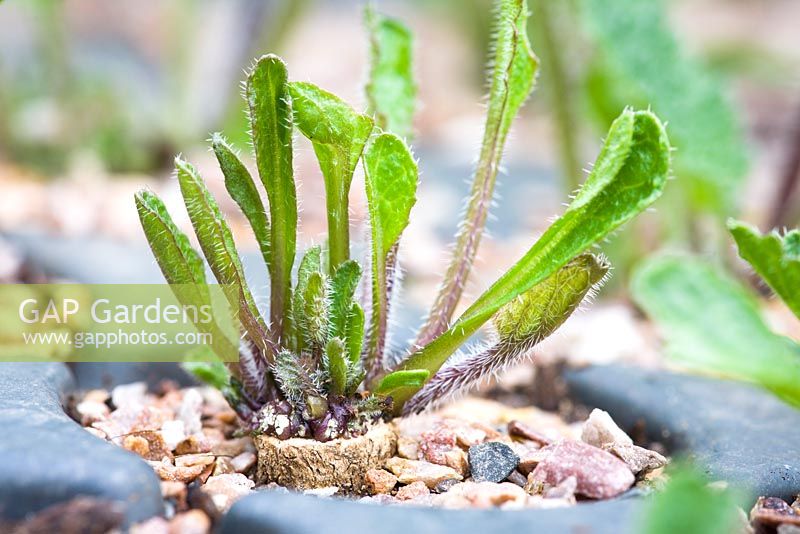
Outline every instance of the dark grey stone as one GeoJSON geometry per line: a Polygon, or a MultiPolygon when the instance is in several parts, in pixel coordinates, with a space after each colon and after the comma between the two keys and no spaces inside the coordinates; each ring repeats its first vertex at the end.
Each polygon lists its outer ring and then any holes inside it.
{"type": "Polygon", "coordinates": [[[118,502],[123,509],[128,522],[138,521],[163,513],[159,480],[151,468],[136,455],[92,436],[66,415],[62,408],[63,396],[75,385],[66,365],[58,363],[0,363],[0,427],[4,433],[0,441],[0,519],[18,520],[52,505],[83,495],[118,502]]]}
{"type": "Polygon", "coordinates": [[[649,439],[663,442],[673,454],[683,452],[713,480],[724,480],[746,492],[753,499],[759,495],[775,496],[790,500],[800,492],[800,412],[758,387],[736,382],[622,366],[599,366],[567,372],[565,378],[573,397],[584,404],[608,411],[619,425],[628,431],[643,424],[649,439]]]}
{"type": "Polygon", "coordinates": [[[551,534],[568,533],[605,534],[634,534],[638,500],[620,499],[581,505],[567,509],[512,511],[490,510],[456,510],[362,503],[335,499],[325,499],[299,494],[281,494],[274,492],[258,492],[237,502],[221,521],[220,534],[280,533],[313,534],[330,534],[346,532],[351,534],[370,533],[391,534],[466,533],[514,532],[518,533],[539,532],[551,534]]]}
{"type": "Polygon", "coordinates": [[[520,460],[519,456],[506,444],[499,442],[487,442],[471,446],[468,452],[469,465],[472,478],[478,482],[489,481],[498,483],[506,479],[516,468],[520,460]]]}

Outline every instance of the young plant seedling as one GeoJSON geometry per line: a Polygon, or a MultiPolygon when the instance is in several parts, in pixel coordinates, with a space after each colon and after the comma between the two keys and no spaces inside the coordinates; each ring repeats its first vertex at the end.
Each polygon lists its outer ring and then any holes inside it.
{"type": "MultiPolygon", "coordinates": [[[[401,355],[387,349],[391,296],[399,279],[399,244],[416,200],[418,166],[404,138],[410,137],[416,87],[411,74],[411,34],[401,23],[367,11],[372,63],[367,88],[368,112],[358,112],[334,95],[310,83],[290,81],[284,61],[273,55],[264,56],[253,65],[245,85],[258,178],[267,196],[264,204],[258,183],[220,133],[212,135],[212,147],[224,175],[226,188],[251,225],[270,276],[269,314],[262,314],[249,288],[226,220],[194,167],[178,157],[176,164],[181,191],[202,252],[218,282],[232,289],[229,300],[243,327],[238,364],[192,364],[196,376],[221,388],[249,430],[277,438],[308,437],[321,441],[361,435],[378,419],[423,410],[527,355],[533,346],[556,330],[591,292],[598,288],[610,270],[606,260],[586,251],[653,203],[662,191],[670,171],[670,147],[663,125],[652,112],[626,109],[613,124],[590,175],[565,212],[543,234],[528,251],[457,319],[453,319],[484,230],[505,141],[512,122],[533,88],[538,65],[525,33],[528,11],[525,0],[499,0],[497,8],[493,64],[483,142],[471,192],[450,265],[427,320],[414,343],[401,355]],[[328,226],[327,245],[310,247],[300,258],[295,274],[298,208],[292,158],[292,128],[311,140],[324,179],[328,226]],[[357,163],[363,165],[369,213],[369,269],[351,257],[348,198],[357,163]],[[463,356],[456,354],[469,337],[490,320],[496,331],[492,340],[463,356]]],[[[202,260],[156,196],[143,190],[135,197],[145,235],[169,284],[197,284],[199,298],[206,282],[202,260]]]]}

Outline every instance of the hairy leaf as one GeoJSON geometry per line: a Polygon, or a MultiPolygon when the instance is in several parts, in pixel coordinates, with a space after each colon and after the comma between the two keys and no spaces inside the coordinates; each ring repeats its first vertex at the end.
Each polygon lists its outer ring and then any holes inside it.
{"type": "Polygon", "coordinates": [[[193,284],[204,285],[206,281],[203,260],[197,252],[191,245],[188,237],[177,228],[160,198],[152,192],[145,190],[141,190],[135,194],[135,201],[141,224],[151,249],[168,284],[193,284]]]}
{"type": "Polygon", "coordinates": [[[351,305],[345,335],[346,344],[350,361],[353,363],[359,363],[361,356],[364,341],[365,321],[365,315],[363,310],[358,303],[354,302],[351,305]]]}
{"type": "Polygon", "coordinates": [[[698,63],[686,57],[667,25],[667,17],[662,1],[618,0],[583,0],[584,11],[589,28],[595,39],[602,57],[600,64],[606,65],[608,83],[598,84],[603,90],[593,95],[601,107],[610,108],[612,119],[622,106],[637,102],[650,106],[670,127],[670,136],[676,149],[675,169],[704,204],[722,209],[730,206],[746,172],[746,147],[732,107],[723,96],[718,82],[698,63]],[[621,91],[626,92],[609,104],[603,100],[621,91]]]}
{"type": "Polygon", "coordinates": [[[292,104],[295,123],[299,129],[312,143],[325,181],[329,250],[329,274],[333,275],[337,267],[349,258],[349,205],[348,196],[354,171],[373,128],[373,121],[370,117],[357,113],[346,102],[310,83],[293,81],[289,86],[292,97],[292,104]]]}
{"type": "Polygon", "coordinates": [[[438,370],[428,369],[434,376],[403,406],[402,399],[395,399],[394,412],[408,414],[417,413],[460,392],[464,391],[480,382],[527,357],[534,346],[554,332],[575,310],[584,299],[601,285],[609,270],[609,266],[604,259],[588,254],[581,254],[555,273],[501,308],[493,319],[498,339],[471,355],[448,364],[438,370]]]}
{"type": "Polygon", "coordinates": [[[376,394],[383,396],[393,396],[399,393],[404,393],[408,391],[417,391],[427,380],[431,373],[426,369],[411,369],[396,371],[384,376],[376,390],[376,394]]]}
{"type": "Polygon", "coordinates": [[[668,355],[676,361],[692,369],[758,383],[791,404],[800,407],[800,346],[788,339],[773,333],[764,322],[756,300],[737,283],[718,270],[696,259],[681,257],[658,257],[648,261],[635,273],[631,288],[634,299],[658,325],[665,340],[668,355]]]}
{"type": "Polygon", "coordinates": [[[388,310],[388,300],[387,263],[394,254],[401,234],[408,223],[410,211],[415,202],[418,177],[417,166],[410,151],[402,140],[394,134],[383,133],[373,139],[368,146],[364,159],[365,178],[371,228],[372,304],[368,352],[365,363],[368,373],[381,359],[385,339],[388,310]]]}
{"type": "Polygon", "coordinates": [[[328,339],[329,326],[328,319],[328,290],[327,281],[321,273],[315,272],[310,275],[303,296],[303,311],[304,323],[298,326],[304,339],[305,344],[315,351],[319,351],[323,349],[328,339]]]}
{"type": "Polygon", "coordinates": [[[272,348],[267,339],[265,325],[246,282],[240,259],[230,230],[215,201],[193,166],[180,158],[176,158],[177,176],[188,213],[202,250],[212,271],[220,284],[235,287],[235,294],[231,303],[237,311],[242,325],[268,360],[272,357],[272,348]]]}
{"type": "Polygon", "coordinates": [[[413,78],[412,66],[413,45],[411,32],[400,21],[377,14],[369,3],[365,10],[365,20],[370,36],[370,64],[369,79],[365,89],[371,112],[375,115],[378,126],[383,130],[394,133],[403,138],[411,138],[413,131],[413,118],[417,88],[413,78]]]}
{"type": "Polygon", "coordinates": [[[303,325],[306,325],[304,298],[309,279],[312,274],[321,272],[322,254],[322,250],[320,246],[313,246],[306,251],[298,267],[297,281],[293,295],[293,303],[292,307],[295,349],[298,353],[302,352],[304,345],[304,335],[302,332],[303,325]]]}
{"type": "Polygon", "coordinates": [[[489,102],[481,150],[474,176],[467,209],[459,229],[455,247],[450,263],[427,320],[419,334],[416,343],[421,346],[427,344],[447,329],[460,299],[480,244],[493,194],[505,142],[513,120],[533,88],[538,62],[531,50],[526,31],[528,9],[526,0],[502,0],[499,4],[493,62],[490,81],[489,102]]]}
{"type": "Polygon", "coordinates": [[[353,301],[353,297],[361,276],[361,267],[355,260],[349,260],[339,265],[331,280],[330,324],[332,337],[344,337],[353,301]]]}
{"type": "Polygon", "coordinates": [[[272,372],[283,394],[292,402],[297,403],[301,402],[308,396],[322,396],[321,386],[314,378],[310,369],[308,368],[303,360],[290,352],[285,350],[280,352],[276,355],[274,364],[271,367],[272,372]]]}
{"type": "Polygon", "coordinates": [[[328,341],[325,350],[325,367],[330,380],[330,393],[336,395],[344,395],[347,385],[347,364],[345,358],[345,347],[343,341],[339,338],[333,338],[328,341]]]}
{"type": "Polygon", "coordinates": [[[238,205],[247,219],[254,233],[266,265],[269,266],[270,260],[270,226],[268,217],[256,186],[249,172],[224,138],[218,132],[212,135],[212,147],[224,176],[227,191],[238,205]]]}
{"type": "Polygon", "coordinates": [[[283,338],[283,329],[288,329],[291,317],[291,277],[296,249],[297,217],[297,202],[292,163],[292,113],[286,66],[281,59],[273,55],[266,55],[259,59],[248,76],[245,93],[250,116],[253,144],[260,178],[267,192],[271,222],[270,239],[270,320],[273,338],[277,342],[283,338]]]}
{"type": "Polygon", "coordinates": [[[765,235],[761,234],[758,230],[742,222],[730,220],[728,224],[728,228],[736,241],[740,254],[781,298],[799,319],[800,317],[800,244],[800,231],[794,230],[782,237],[776,230],[765,235]]]}
{"type": "Polygon", "coordinates": [[[576,256],[651,205],[661,194],[669,173],[669,143],[663,125],[651,112],[625,110],[612,126],[594,167],[579,193],[563,214],[544,233],[528,252],[473,303],[455,323],[442,335],[410,356],[402,365],[403,369],[424,369],[437,370],[460,345],[503,306],[550,276],[576,256]]]}

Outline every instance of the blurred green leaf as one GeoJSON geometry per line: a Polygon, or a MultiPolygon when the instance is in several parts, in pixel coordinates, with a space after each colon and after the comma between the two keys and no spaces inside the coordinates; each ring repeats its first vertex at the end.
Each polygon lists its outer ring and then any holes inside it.
{"type": "Polygon", "coordinates": [[[413,45],[411,32],[399,21],[376,13],[370,3],[365,10],[365,20],[370,36],[370,69],[366,92],[371,112],[375,114],[378,126],[382,129],[407,139],[412,136],[416,94],[417,89],[413,77],[413,45]]]}
{"type": "Polygon", "coordinates": [[[181,364],[184,369],[202,382],[219,390],[223,390],[229,386],[230,380],[230,374],[226,366],[221,362],[185,362],[181,364]]]}
{"type": "Polygon", "coordinates": [[[736,531],[737,519],[736,499],[730,491],[710,487],[707,480],[698,472],[688,467],[684,467],[673,471],[665,488],[654,496],[645,509],[641,518],[639,531],[643,534],[727,534],[736,531]]]}
{"type": "Polygon", "coordinates": [[[695,258],[661,256],[649,260],[636,271],[631,286],[633,298],[659,327],[665,339],[667,354],[677,362],[692,369],[758,383],[789,403],[800,407],[800,346],[788,339],[772,332],[763,321],[756,299],[740,285],[719,270],[695,258]]]}
{"type": "Polygon", "coordinates": [[[583,0],[585,18],[599,48],[599,64],[606,72],[594,70],[589,88],[596,107],[605,108],[604,114],[612,118],[623,105],[649,105],[669,126],[670,137],[676,149],[675,171],[689,185],[694,196],[702,205],[723,211],[731,208],[747,168],[746,146],[733,109],[724,97],[719,82],[698,63],[686,57],[668,27],[664,7],[660,0],[583,0]]]}
{"type": "Polygon", "coordinates": [[[349,259],[349,204],[348,197],[354,171],[373,128],[373,120],[369,117],[356,112],[340,98],[310,83],[293,81],[289,86],[291,94],[294,120],[299,129],[312,143],[325,181],[329,252],[329,274],[332,275],[340,264],[349,259]]]}
{"type": "Polygon", "coordinates": [[[740,256],[748,262],[755,270],[780,297],[799,319],[800,316],[800,231],[792,230],[782,237],[777,231],[773,231],[768,234],[762,234],[755,228],[744,223],[732,219],[728,222],[728,227],[738,246],[740,256]]]}

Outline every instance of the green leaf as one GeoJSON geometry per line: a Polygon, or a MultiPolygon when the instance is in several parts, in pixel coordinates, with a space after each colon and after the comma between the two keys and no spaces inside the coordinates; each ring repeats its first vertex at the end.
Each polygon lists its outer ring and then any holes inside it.
{"type": "Polygon", "coordinates": [[[331,280],[331,294],[330,315],[331,337],[344,337],[346,328],[350,313],[354,294],[361,277],[361,267],[355,260],[349,260],[339,265],[331,280]]]}
{"type": "Polygon", "coordinates": [[[326,344],[325,353],[326,370],[330,379],[330,393],[334,395],[344,395],[347,385],[347,364],[345,358],[345,347],[343,341],[339,338],[333,338],[326,344]]]}
{"type": "Polygon", "coordinates": [[[273,338],[277,341],[282,340],[284,329],[290,330],[291,310],[291,278],[296,248],[297,218],[297,202],[292,163],[292,113],[286,66],[281,59],[273,55],[265,55],[258,60],[248,77],[245,90],[251,123],[252,137],[259,175],[268,195],[271,224],[270,239],[270,320],[273,338]]]}
{"type": "Polygon", "coordinates": [[[403,369],[438,369],[459,347],[503,306],[556,272],[571,260],[648,207],[660,196],[669,174],[669,143],[663,126],[655,115],[649,112],[625,110],[612,126],[592,171],[579,193],[563,214],[544,233],[528,252],[473,303],[445,333],[409,357],[402,365],[403,369]]]}
{"type": "Polygon", "coordinates": [[[222,390],[228,387],[230,383],[230,374],[227,368],[222,362],[184,362],[181,366],[188,372],[194,376],[200,381],[217,389],[222,390]]]}
{"type": "Polygon", "coordinates": [[[789,232],[783,237],[775,230],[763,236],[757,229],[744,223],[730,219],[728,223],[728,227],[737,244],[740,254],[781,298],[799,319],[800,317],[800,244],[800,233],[796,230],[789,232]]]}
{"type": "Polygon", "coordinates": [[[321,350],[325,345],[328,339],[329,328],[328,315],[329,299],[327,282],[323,275],[317,271],[310,275],[305,289],[303,293],[303,314],[304,322],[298,326],[304,341],[313,351],[321,350]]]}
{"type": "Polygon", "coordinates": [[[337,267],[349,258],[349,204],[348,197],[354,171],[373,128],[373,121],[370,117],[357,113],[346,102],[310,83],[302,82],[293,82],[289,84],[295,123],[304,136],[311,140],[325,181],[328,227],[329,251],[329,274],[333,275],[337,267]]]}
{"type": "Polygon", "coordinates": [[[353,302],[351,306],[345,334],[345,339],[349,357],[351,363],[358,363],[360,362],[364,339],[365,323],[365,314],[359,303],[353,302]]]}
{"type": "Polygon", "coordinates": [[[610,267],[604,258],[585,253],[578,256],[552,275],[506,304],[495,314],[494,321],[497,337],[495,341],[454,362],[449,362],[442,368],[430,368],[431,378],[418,392],[410,388],[403,392],[414,394],[406,404],[402,396],[394,399],[393,409],[396,414],[407,415],[420,412],[435,403],[444,401],[457,393],[465,391],[486,378],[520,362],[531,353],[531,348],[550,335],[567,320],[585,298],[600,287],[610,267]]]}
{"type": "Polygon", "coordinates": [[[370,110],[375,115],[378,126],[383,130],[394,133],[403,138],[411,138],[413,131],[413,119],[417,89],[413,76],[413,45],[411,32],[399,21],[376,13],[370,3],[365,10],[365,20],[370,36],[370,69],[366,92],[370,110]]]}
{"type": "Polygon", "coordinates": [[[256,186],[249,172],[224,138],[218,133],[213,133],[212,138],[212,147],[224,176],[227,191],[238,205],[248,221],[254,233],[266,265],[270,265],[270,226],[268,217],[256,186]]]}
{"type": "Polygon", "coordinates": [[[513,120],[533,89],[539,62],[531,50],[527,35],[528,6],[526,0],[502,0],[498,7],[490,86],[489,101],[480,155],[473,179],[468,206],[459,230],[453,255],[426,322],[418,336],[417,345],[427,344],[445,330],[450,323],[475,259],[484,229],[507,136],[513,120]]]}
{"type": "Polygon", "coordinates": [[[621,106],[639,103],[651,106],[654,112],[670,125],[670,136],[676,149],[675,170],[682,182],[690,186],[694,195],[703,205],[723,210],[731,205],[747,170],[746,146],[732,106],[725,98],[717,80],[697,62],[687,57],[668,27],[668,17],[662,1],[618,0],[583,0],[585,18],[601,54],[600,63],[607,66],[606,83],[596,84],[603,90],[596,94],[599,107],[610,107],[603,101],[611,96],[615,115],[621,106]],[[613,99],[613,93],[621,91],[625,93],[613,99]]]}
{"type": "Polygon", "coordinates": [[[227,294],[231,299],[231,305],[237,310],[242,325],[259,348],[269,359],[272,351],[266,337],[266,327],[247,285],[240,259],[230,230],[216,202],[193,166],[179,157],[175,161],[179,184],[188,213],[202,250],[212,271],[220,284],[233,287],[235,291],[227,294]]]}
{"type": "Polygon", "coordinates": [[[382,396],[393,396],[399,393],[409,390],[417,391],[427,380],[431,373],[426,369],[409,369],[405,370],[396,371],[385,376],[381,381],[375,393],[382,396]]]}
{"type": "Polygon", "coordinates": [[[364,157],[364,164],[367,200],[370,215],[372,259],[372,310],[371,314],[369,351],[365,364],[369,372],[374,362],[379,360],[383,349],[388,311],[388,300],[387,263],[394,254],[401,234],[408,223],[410,211],[416,200],[416,192],[418,177],[418,169],[411,153],[403,141],[394,134],[384,133],[374,138],[369,144],[364,157]]]}
{"type": "Polygon", "coordinates": [[[688,467],[671,472],[669,480],[663,490],[656,493],[645,508],[639,520],[641,524],[636,531],[645,534],[672,534],[677,532],[689,534],[725,534],[737,531],[737,501],[731,490],[711,487],[708,480],[698,471],[688,467]]]}
{"type": "Polygon", "coordinates": [[[684,257],[656,257],[640,267],[634,276],[631,287],[634,299],[659,327],[666,342],[667,354],[677,362],[692,369],[758,383],[793,405],[800,406],[800,346],[788,339],[773,333],[764,322],[756,300],[740,285],[718,270],[696,259],[684,257]]]}
{"type": "Polygon", "coordinates": [[[141,224],[151,249],[168,284],[195,284],[202,285],[206,284],[205,271],[202,258],[191,245],[188,237],[177,228],[160,198],[152,192],[145,190],[141,190],[135,194],[135,201],[141,224]]]}
{"type": "Polygon", "coordinates": [[[551,334],[572,314],[587,294],[605,279],[610,267],[606,261],[591,254],[586,253],[578,256],[552,275],[505,305],[495,314],[493,321],[500,343],[515,345],[537,343],[551,334]]]}

